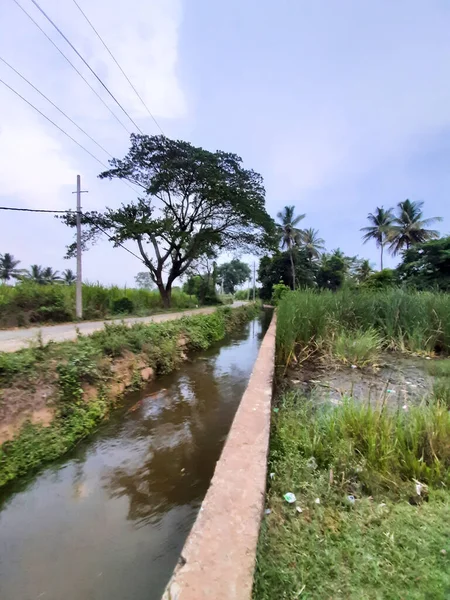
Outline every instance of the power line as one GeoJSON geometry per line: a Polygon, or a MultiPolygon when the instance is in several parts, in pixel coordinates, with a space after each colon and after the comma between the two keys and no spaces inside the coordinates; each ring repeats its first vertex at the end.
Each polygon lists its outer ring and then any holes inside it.
{"type": "Polygon", "coordinates": [[[52,25],[69,45],[78,56],[88,68],[95,77],[108,93],[111,97],[133,124],[140,133],[143,134],[142,130],[139,127],[128,113],[120,103],[115,97],[106,85],[80,53],[65,35],[61,30],[40,6],[36,0],[31,0],[32,2],[38,9],[43,15],[52,25]]]}
{"type": "Polygon", "coordinates": [[[129,84],[145,108],[152,119],[163,135],[165,134],[160,125],[152,113],[139,93],[133,84],[130,80],[121,66],[114,56],[109,48],[85,13],[77,2],[76,0],[72,0],[85,19],[99,39],[129,84]]]}
{"type": "Polygon", "coordinates": [[[5,64],[27,83],[29,85],[46,100],[64,116],[104,152],[113,159],[113,156],[100,144],[82,128],[74,121],[62,110],[51,100],[34,85],[25,77],[10,64],[4,59],[0,55],[0,60],[5,64]]]}
{"type": "Polygon", "coordinates": [[[70,60],[51,38],[33,18],[21,5],[17,0],[13,0],[15,3],[43,34],[56,49],[83,80],[93,92],[112,115],[120,125],[124,128],[128,135],[130,135],[130,130],[126,127],[100,95],[84,76],[70,60]]]}
{"type": "MultiPolygon", "coordinates": [[[[43,213],[62,214],[73,213],[77,214],[76,211],[70,210],[59,210],[37,209],[32,209],[16,207],[10,207],[0,206],[0,210],[37,213],[43,213]]],[[[125,250],[136,258],[141,262],[145,264],[144,260],[136,254],[130,250],[122,244],[113,239],[105,230],[92,220],[89,216],[82,212],[79,213],[95,227],[108,237],[108,239],[125,250]]]]}
{"type": "Polygon", "coordinates": [[[31,107],[43,117],[52,124],[60,131],[76,144],[100,164],[107,169],[108,169],[107,165],[100,160],[69,134],[47,116],[30,102],[20,94],[4,81],[0,78],[0,82],[8,88],[31,107]]]}

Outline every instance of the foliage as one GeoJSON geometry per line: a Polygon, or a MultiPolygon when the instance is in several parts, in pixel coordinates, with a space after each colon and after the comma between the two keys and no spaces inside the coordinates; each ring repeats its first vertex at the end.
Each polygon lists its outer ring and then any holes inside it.
{"type": "Polygon", "coordinates": [[[67,285],[71,285],[75,283],[76,281],[76,276],[74,272],[70,269],[67,269],[63,271],[61,279],[63,283],[67,285]]]}
{"type": "Polygon", "coordinates": [[[250,267],[245,263],[237,259],[234,259],[227,263],[224,263],[217,268],[217,280],[220,285],[222,285],[223,289],[226,294],[234,294],[235,288],[249,280],[251,274],[250,267]]]}
{"type": "Polygon", "coordinates": [[[296,278],[295,259],[293,249],[298,243],[301,237],[301,230],[296,227],[301,220],[305,217],[305,214],[294,216],[295,210],[295,206],[285,206],[284,209],[277,214],[279,222],[277,229],[282,249],[286,248],[289,255],[291,266],[291,281],[292,289],[296,289],[296,278]]]}
{"type": "Polygon", "coordinates": [[[21,275],[20,280],[35,283],[41,285],[46,285],[61,281],[61,278],[59,276],[58,271],[54,271],[51,267],[43,267],[35,264],[31,265],[30,269],[26,271],[21,275]]]}
{"type": "MultiPolygon", "coordinates": [[[[13,286],[0,285],[0,327],[8,327],[29,325],[33,323],[75,321],[75,285],[42,285],[26,281],[13,286]]],[[[128,312],[132,304],[132,310],[137,314],[142,316],[163,310],[163,304],[158,292],[141,289],[121,288],[117,286],[106,287],[99,284],[84,284],[82,289],[83,307],[83,315],[85,319],[104,319],[118,313],[128,312]],[[127,309],[124,311],[117,301],[127,298],[127,309]]],[[[181,291],[174,290],[172,297],[172,309],[180,309],[194,307],[197,302],[181,291]]]]}
{"type": "Polygon", "coordinates": [[[450,291],[450,237],[445,237],[440,239],[431,241],[421,244],[417,244],[406,250],[403,256],[403,259],[397,269],[400,280],[419,289],[423,289],[438,288],[444,291],[450,291]]]}
{"type": "Polygon", "coordinates": [[[420,292],[394,288],[383,290],[370,290],[342,291],[334,293],[327,291],[317,292],[310,290],[292,292],[283,297],[278,307],[277,328],[277,347],[278,363],[284,364],[294,355],[314,351],[323,347],[329,347],[332,339],[343,330],[350,332],[374,330],[381,336],[384,348],[402,351],[418,352],[431,354],[437,352],[450,353],[450,295],[437,292],[420,292]]]}
{"type": "Polygon", "coordinates": [[[448,553],[448,515],[450,508],[450,416],[446,408],[437,403],[397,412],[371,408],[367,405],[347,402],[341,406],[322,408],[294,393],[289,393],[281,399],[272,431],[268,470],[275,475],[269,482],[267,504],[271,512],[264,520],[261,530],[253,597],[258,600],[298,597],[300,589],[309,599],[336,598],[413,598],[445,598],[450,587],[450,567],[448,553]],[[302,510],[300,514],[282,499],[287,490],[294,493],[302,510]],[[429,486],[418,497],[414,479],[429,486]]]}
{"type": "Polygon", "coordinates": [[[397,282],[397,276],[396,271],[387,268],[380,271],[370,274],[363,282],[364,287],[371,289],[383,289],[388,288],[394,286],[397,282]]]}
{"type": "Polygon", "coordinates": [[[398,204],[398,213],[395,219],[395,225],[392,226],[389,236],[390,246],[390,251],[395,255],[404,249],[408,249],[413,245],[426,242],[439,236],[439,231],[427,229],[428,226],[437,221],[442,221],[441,217],[424,218],[422,208],[424,203],[407,200],[398,204]]]}
{"type": "Polygon", "coordinates": [[[392,208],[386,210],[384,207],[377,207],[375,214],[369,212],[368,219],[371,225],[360,230],[364,232],[363,239],[364,243],[373,240],[375,241],[378,248],[380,248],[380,269],[383,270],[383,254],[384,248],[388,240],[395,217],[394,217],[392,208]]]}
{"type": "Polygon", "coordinates": [[[338,249],[329,254],[322,255],[321,263],[317,275],[317,283],[320,288],[332,290],[334,291],[340,288],[344,282],[349,269],[349,265],[341,251],[338,249]]]}
{"type": "Polygon", "coordinates": [[[123,297],[113,301],[112,309],[113,313],[119,314],[120,313],[126,313],[131,314],[134,310],[134,305],[132,301],[127,297],[123,297]]]}
{"type": "Polygon", "coordinates": [[[358,261],[355,267],[355,276],[358,282],[359,283],[363,283],[372,275],[373,271],[372,265],[368,259],[363,259],[358,261]]]}
{"type": "Polygon", "coordinates": [[[18,270],[17,267],[21,262],[8,252],[3,255],[0,254],[0,279],[5,283],[10,280],[19,278],[22,272],[19,268],[18,270]]]}
{"type": "Polygon", "coordinates": [[[321,255],[325,250],[325,243],[323,239],[319,237],[319,233],[318,230],[312,228],[308,228],[301,231],[300,234],[300,239],[299,241],[301,245],[306,251],[307,256],[312,260],[319,259],[321,255]]]}
{"type": "MultiPolygon", "coordinates": [[[[285,285],[292,288],[293,284],[292,274],[291,253],[287,252],[277,252],[272,257],[266,256],[262,257],[258,269],[258,279],[261,283],[260,297],[265,300],[270,300],[272,295],[273,286],[281,282],[285,285]]],[[[316,285],[315,278],[316,280],[317,266],[315,263],[310,261],[305,249],[301,248],[293,248],[292,253],[294,259],[296,282],[299,287],[312,287],[316,285]]]]}
{"type": "Polygon", "coordinates": [[[209,315],[197,315],[163,323],[138,324],[128,327],[124,324],[111,324],[89,336],[80,335],[75,342],[53,343],[36,350],[28,349],[13,353],[0,353],[0,384],[4,387],[20,383],[23,387],[35,373],[46,372],[50,378],[56,380],[60,396],[56,400],[56,417],[48,428],[26,423],[17,438],[0,446],[0,486],[9,480],[65,453],[80,439],[90,433],[109,410],[114,399],[107,401],[107,391],[117,378],[113,368],[115,358],[133,355],[139,365],[143,363],[153,368],[157,374],[169,373],[180,364],[182,352],[207,348],[230,332],[256,316],[260,308],[252,304],[237,308],[223,307],[209,315]],[[84,383],[96,386],[98,398],[85,402],[83,388],[84,383]],[[184,341],[183,347],[178,343],[181,337],[184,341]]]}
{"type": "Polygon", "coordinates": [[[138,288],[141,289],[149,290],[149,291],[154,289],[154,284],[151,277],[149,272],[139,272],[135,277],[135,282],[138,288]]]}
{"type": "Polygon", "coordinates": [[[331,349],[334,358],[346,365],[354,365],[362,367],[370,365],[376,365],[380,356],[380,352],[382,347],[382,340],[379,334],[373,329],[366,330],[348,331],[342,329],[331,342],[331,349]]]}
{"type": "Polygon", "coordinates": [[[274,306],[278,306],[278,305],[280,301],[286,294],[286,293],[290,291],[290,288],[281,282],[273,285],[273,288],[271,300],[271,304],[274,306]]]}
{"type": "MultiPolygon", "coordinates": [[[[90,213],[82,216],[86,229],[86,238],[95,238],[98,234],[98,226],[110,236],[110,240],[116,245],[130,240],[135,242],[152,279],[158,288],[165,307],[170,306],[172,285],[180,277],[201,257],[213,257],[220,251],[256,252],[273,245],[274,225],[265,208],[265,193],[262,177],[252,170],[243,169],[241,158],[234,154],[220,151],[210,152],[186,142],[172,140],[164,136],[133,135],[131,137],[131,147],[124,159],[111,159],[111,169],[100,174],[100,178],[115,178],[128,179],[142,187],[143,194],[139,200],[117,209],[107,208],[104,213],[90,213]],[[145,250],[148,243],[152,249],[153,257],[145,250]],[[152,202],[153,197],[158,200],[158,209],[152,202]],[[167,271],[167,280],[163,281],[163,271],[167,271]]],[[[62,219],[70,226],[75,226],[75,215],[71,212],[62,219]]]]}

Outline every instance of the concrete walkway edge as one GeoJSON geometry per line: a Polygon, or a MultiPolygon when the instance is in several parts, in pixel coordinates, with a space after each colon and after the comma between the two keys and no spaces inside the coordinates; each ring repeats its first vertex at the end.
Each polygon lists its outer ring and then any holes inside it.
{"type": "Polygon", "coordinates": [[[227,439],[199,513],[183,549],[177,566],[163,596],[163,600],[247,600],[251,599],[257,544],[264,505],[271,412],[274,366],[276,315],[274,314],[269,328],[264,338],[247,387],[237,411],[227,439]]]}

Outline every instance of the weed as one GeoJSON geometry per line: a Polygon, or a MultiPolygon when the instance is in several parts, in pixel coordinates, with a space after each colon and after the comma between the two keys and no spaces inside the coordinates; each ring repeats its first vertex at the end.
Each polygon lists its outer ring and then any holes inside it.
{"type": "Polygon", "coordinates": [[[275,473],[270,482],[267,501],[272,513],[264,519],[259,542],[254,591],[255,600],[298,597],[299,591],[308,599],[336,598],[367,599],[388,598],[446,598],[450,585],[450,571],[448,539],[448,516],[450,508],[450,416],[448,410],[437,402],[403,411],[394,412],[348,402],[336,407],[319,407],[295,393],[289,393],[281,399],[272,432],[268,471],[275,473]],[[284,502],[283,496],[287,491],[294,492],[302,512],[284,502]],[[421,482],[418,495],[416,480],[421,482]]]}
{"type": "Polygon", "coordinates": [[[359,330],[354,332],[342,331],[332,340],[331,347],[332,353],[334,358],[346,365],[355,365],[363,367],[369,365],[375,365],[379,359],[382,346],[382,338],[373,328],[365,331],[359,330]]]}

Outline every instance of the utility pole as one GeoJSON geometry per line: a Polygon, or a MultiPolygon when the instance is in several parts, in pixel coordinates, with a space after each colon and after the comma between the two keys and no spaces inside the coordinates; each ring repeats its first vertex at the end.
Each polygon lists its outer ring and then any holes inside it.
{"type": "Polygon", "coordinates": [[[87,193],[87,191],[81,191],[81,179],[80,175],[77,175],[77,189],[75,193],[77,194],[76,226],[76,242],[77,246],[76,263],[76,318],[82,320],[82,274],[81,229],[81,193],[87,193]]]}
{"type": "Polygon", "coordinates": [[[253,302],[255,302],[256,290],[256,286],[255,269],[255,262],[254,260],[253,267],[253,302]]]}

